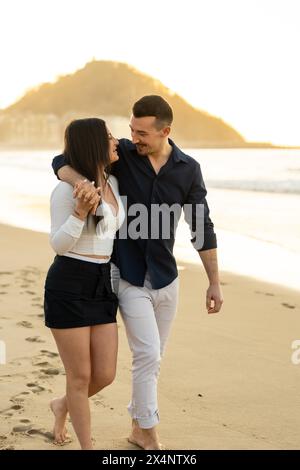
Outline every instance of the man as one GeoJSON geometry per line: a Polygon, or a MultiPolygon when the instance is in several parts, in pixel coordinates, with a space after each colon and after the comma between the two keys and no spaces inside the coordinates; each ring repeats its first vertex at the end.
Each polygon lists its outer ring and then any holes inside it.
{"type": "MultiPolygon", "coordinates": [[[[118,178],[120,194],[127,197],[128,215],[127,220],[128,236],[119,236],[115,241],[112,270],[112,278],[119,272],[120,278],[118,291],[120,312],[125,325],[127,336],[133,359],[132,366],[132,397],[128,409],[132,419],[132,430],[129,441],[147,450],[161,448],[156,427],[159,421],[157,398],[157,382],[160,364],[177,306],[178,284],[178,274],[173,251],[176,225],[171,223],[169,237],[163,236],[161,228],[157,228],[159,221],[151,212],[155,205],[187,207],[185,217],[191,228],[191,233],[195,232],[198,218],[196,209],[200,206],[203,210],[203,237],[194,236],[192,243],[199,254],[207,274],[209,281],[206,297],[206,307],[209,314],[219,312],[223,303],[218,271],[216,236],[206,200],[206,191],[199,164],[192,158],[181,151],[169,138],[173,116],[172,109],[161,96],[151,95],[142,98],[134,104],[130,125],[132,140],[120,139],[118,148],[119,160],[113,164],[112,173],[118,178]],[[133,209],[137,203],[148,209],[147,215],[142,222],[147,222],[146,236],[130,236],[129,223],[133,221],[133,209]],[[153,228],[157,236],[152,236],[153,228]]],[[[75,194],[86,194],[86,198],[94,197],[96,189],[67,165],[62,155],[53,159],[53,169],[60,178],[76,186],[75,194]]]]}

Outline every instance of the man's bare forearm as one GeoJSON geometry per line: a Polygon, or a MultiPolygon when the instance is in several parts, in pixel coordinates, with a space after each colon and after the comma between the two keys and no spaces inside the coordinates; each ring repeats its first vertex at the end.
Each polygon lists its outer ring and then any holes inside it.
{"type": "Polygon", "coordinates": [[[74,187],[75,183],[81,180],[84,180],[85,178],[74,170],[73,168],[68,165],[65,165],[58,170],[58,175],[60,179],[61,180],[70,184],[74,187]]]}
{"type": "Polygon", "coordinates": [[[218,262],[217,257],[217,249],[209,249],[211,250],[199,251],[199,255],[201,259],[207,274],[210,284],[219,284],[220,281],[219,278],[218,262]]]}

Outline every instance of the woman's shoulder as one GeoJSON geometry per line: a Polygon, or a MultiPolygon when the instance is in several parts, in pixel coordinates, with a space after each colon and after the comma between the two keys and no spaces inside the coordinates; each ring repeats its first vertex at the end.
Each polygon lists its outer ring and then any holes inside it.
{"type": "Polygon", "coordinates": [[[73,199],[73,186],[68,183],[64,182],[65,181],[60,181],[55,187],[52,192],[51,195],[51,200],[56,199],[61,197],[69,199],[73,199]]]}

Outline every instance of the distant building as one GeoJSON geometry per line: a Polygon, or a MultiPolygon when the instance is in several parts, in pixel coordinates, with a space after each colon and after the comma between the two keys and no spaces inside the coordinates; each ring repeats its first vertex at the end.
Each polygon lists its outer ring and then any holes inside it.
{"type": "MultiPolygon", "coordinates": [[[[57,147],[61,148],[63,145],[63,136],[65,128],[72,120],[80,118],[91,117],[87,114],[79,113],[75,111],[71,111],[60,117],[53,114],[13,113],[4,113],[0,115],[0,145],[4,145],[22,147],[57,147]]],[[[93,116],[100,117],[106,121],[113,135],[118,138],[123,137],[130,138],[129,119],[119,116],[93,116]]]]}

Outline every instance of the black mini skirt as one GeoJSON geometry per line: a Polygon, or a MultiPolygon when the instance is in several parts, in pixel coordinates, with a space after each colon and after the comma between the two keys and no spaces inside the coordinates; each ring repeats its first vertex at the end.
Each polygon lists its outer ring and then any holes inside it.
{"type": "Polygon", "coordinates": [[[45,320],[45,325],[50,328],[70,328],[88,326],[116,322],[116,318],[118,306],[118,300],[111,287],[110,262],[106,263],[100,264],[57,255],[54,260],[48,271],[45,283],[44,308],[45,320]]]}

